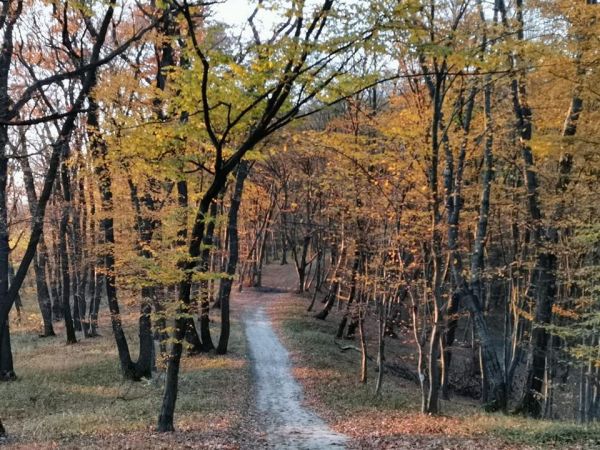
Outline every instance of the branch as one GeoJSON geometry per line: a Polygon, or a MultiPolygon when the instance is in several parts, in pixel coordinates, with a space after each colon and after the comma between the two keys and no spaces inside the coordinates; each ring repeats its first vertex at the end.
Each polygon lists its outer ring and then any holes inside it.
{"type": "MultiPolygon", "coordinates": [[[[21,109],[32,97],[35,92],[40,90],[44,86],[56,83],[64,80],[82,76],[89,73],[93,70],[108,63],[128,49],[132,43],[139,41],[146,33],[155,27],[159,19],[157,19],[141,30],[126,41],[116,49],[103,58],[91,59],[89,64],[83,66],[78,69],[51,76],[34,83],[27,88],[23,93],[21,97],[15,104],[8,115],[9,119],[16,118],[21,109]]],[[[12,120],[4,121],[0,121],[0,125],[13,125],[12,120]]],[[[98,55],[101,49],[98,48],[98,55]]],[[[48,120],[55,120],[53,118],[48,120]]]]}

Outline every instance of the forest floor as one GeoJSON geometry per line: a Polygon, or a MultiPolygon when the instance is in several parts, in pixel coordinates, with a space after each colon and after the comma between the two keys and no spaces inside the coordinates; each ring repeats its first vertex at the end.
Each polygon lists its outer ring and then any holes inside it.
{"type": "MultiPolygon", "coordinates": [[[[224,356],[208,355],[182,358],[175,426],[178,432],[163,434],[154,432],[162,399],[164,372],[160,372],[154,379],[137,382],[122,381],[107,309],[101,311],[100,338],[82,339],[76,345],[65,345],[63,327],[56,323],[57,337],[40,339],[35,331],[39,320],[35,315],[37,306],[26,299],[21,324],[11,326],[17,381],[0,384],[0,415],[9,436],[0,446],[13,449],[128,449],[209,448],[236,449],[242,446],[250,448],[263,439],[252,422],[252,415],[248,414],[253,401],[252,378],[247,355],[246,341],[238,310],[233,312],[229,355],[224,356]]],[[[122,298],[123,322],[133,356],[137,355],[137,315],[122,298]]],[[[214,323],[213,331],[218,338],[218,323],[214,323]]]]}
{"type": "MultiPolygon", "coordinates": [[[[340,347],[358,346],[358,342],[344,341],[336,345],[334,339],[342,312],[334,309],[325,321],[314,319],[315,312],[306,312],[311,298],[292,292],[297,280],[291,266],[268,265],[263,277],[262,305],[291,356],[294,375],[304,389],[304,403],[326,421],[333,430],[348,437],[347,449],[585,449],[600,448],[600,426],[585,427],[569,422],[531,420],[518,416],[485,413],[478,400],[453,394],[450,400],[441,400],[441,416],[425,416],[419,413],[420,403],[420,392],[417,384],[385,371],[381,397],[374,396],[377,373],[374,360],[369,362],[367,384],[359,383],[360,353],[352,350],[343,352],[340,347]]],[[[410,365],[415,357],[415,346],[401,335],[398,339],[387,339],[386,359],[389,364],[410,365]]],[[[367,329],[369,355],[376,359],[376,340],[374,330],[367,329]]],[[[468,358],[458,358],[455,364],[464,364],[468,358]]],[[[315,311],[323,306],[317,302],[315,311]]]]}
{"type": "MultiPolygon", "coordinates": [[[[18,381],[0,384],[0,414],[10,438],[0,443],[11,449],[88,449],[217,448],[226,449],[295,448],[404,449],[457,449],[600,448],[600,427],[580,427],[572,423],[528,420],[519,417],[484,413],[477,401],[456,395],[451,400],[442,402],[443,416],[430,417],[419,414],[419,387],[411,382],[386,372],[381,397],[374,397],[375,363],[369,364],[369,380],[365,386],[358,379],[360,353],[342,350],[332,341],[341,312],[333,311],[326,321],[315,320],[306,310],[311,299],[292,293],[296,282],[293,266],[268,265],[265,269],[262,289],[245,289],[242,293],[234,292],[230,353],[225,356],[203,355],[183,360],[176,414],[176,433],[158,434],[154,430],[162,396],[163,375],[138,383],[123,382],[119,374],[118,361],[106,310],[101,323],[102,338],[82,339],[77,345],[65,346],[63,329],[57,326],[59,337],[39,339],[34,331],[38,320],[35,305],[26,301],[21,324],[13,326],[13,343],[18,381]]],[[[388,362],[408,358],[414,349],[400,339],[388,342],[388,362]]],[[[131,351],[136,354],[137,340],[136,315],[132,304],[131,313],[123,315],[131,351]]],[[[369,352],[374,356],[374,340],[369,338],[369,352]]],[[[219,325],[216,319],[212,325],[216,338],[219,325]]]]}

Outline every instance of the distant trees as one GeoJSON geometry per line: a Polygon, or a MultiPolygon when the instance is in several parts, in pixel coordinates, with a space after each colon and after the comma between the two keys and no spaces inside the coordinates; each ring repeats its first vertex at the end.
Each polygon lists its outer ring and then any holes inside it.
{"type": "Polygon", "coordinates": [[[525,415],[554,417],[560,414],[552,405],[575,395],[578,420],[594,420],[598,415],[596,332],[597,300],[591,290],[596,271],[597,239],[587,216],[599,206],[579,189],[592,189],[597,167],[595,144],[596,95],[588,83],[597,78],[597,61],[590,54],[598,24],[598,9],[588,1],[545,4],[495,2],[491,10],[481,2],[451,2],[423,2],[395,10],[389,37],[402,75],[394,84],[381,84],[376,95],[366,92],[349,100],[321,124],[293,130],[283,145],[292,156],[279,163],[280,152],[254,169],[271,175],[278,183],[285,199],[271,223],[273,235],[288,234],[287,248],[301,256],[305,247],[331,256],[325,269],[308,268],[308,278],[324,269],[328,280],[322,295],[314,290],[310,310],[320,297],[325,304],[315,317],[325,320],[335,304],[345,312],[337,336],[353,337],[356,329],[364,333],[363,321],[377,320],[385,332],[395,314],[410,319],[417,356],[417,376],[423,388],[423,412],[439,412],[439,397],[448,398],[455,384],[452,375],[456,362],[453,349],[459,335],[475,337],[469,341],[476,364],[471,376],[480,378],[480,395],[487,408],[504,410],[511,406],[525,415]],[[554,46],[537,34],[548,23],[561,22],[569,39],[554,46]],[[306,197],[301,192],[313,185],[321,206],[303,219],[306,197]],[[303,158],[309,152],[307,163],[318,168],[308,181],[304,165],[285,162],[303,158]],[[306,223],[313,224],[314,235],[308,245],[304,240],[306,223]],[[571,390],[566,380],[576,381],[580,391],[571,390]]]}

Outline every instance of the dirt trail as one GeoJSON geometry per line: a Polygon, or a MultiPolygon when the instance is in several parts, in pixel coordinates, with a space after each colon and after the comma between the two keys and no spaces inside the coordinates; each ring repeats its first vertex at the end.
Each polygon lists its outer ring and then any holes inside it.
{"type": "Polygon", "coordinates": [[[302,405],[302,389],[291,373],[291,362],[287,351],[273,330],[264,305],[277,300],[280,295],[263,293],[255,291],[246,291],[243,299],[245,310],[243,318],[256,384],[257,406],[259,421],[265,429],[269,446],[279,449],[308,449],[312,450],[329,449],[341,449],[345,447],[346,437],[332,431],[322,419],[302,405]]]}

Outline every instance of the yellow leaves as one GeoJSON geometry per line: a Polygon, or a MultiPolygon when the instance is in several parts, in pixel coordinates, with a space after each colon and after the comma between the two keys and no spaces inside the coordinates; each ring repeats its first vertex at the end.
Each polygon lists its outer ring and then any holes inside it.
{"type": "Polygon", "coordinates": [[[529,321],[533,322],[534,318],[532,313],[524,309],[517,306],[518,305],[513,305],[513,307],[519,317],[522,317],[529,321]]]}
{"type": "Polygon", "coordinates": [[[564,318],[570,319],[577,320],[581,318],[581,314],[579,314],[575,311],[566,309],[560,306],[561,305],[554,304],[552,310],[553,314],[564,318]]]}
{"type": "Polygon", "coordinates": [[[380,120],[379,127],[382,133],[391,138],[400,139],[408,142],[417,139],[422,139],[424,134],[423,120],[418,111],[409,108],[405,108],[388,115],[380,120]]]}
{"type": "Polygon", "coordinates": [[[245,76],[247,72],[246,71],[243,67],[237,64],[233,63],[229,65],[229,68],[233,74],[239,77],[241,77],[245,76]]]}
{"type": "Polygon", "coordinates": [[[531,142],[532,151],[537,158],[542,158],[554,156],[558,156],[560,154],[561,148],[560,144],[561,138],[557,136],[553,136],[549,135],[543,136],[536,135],[536,136],[531,142]]]}

